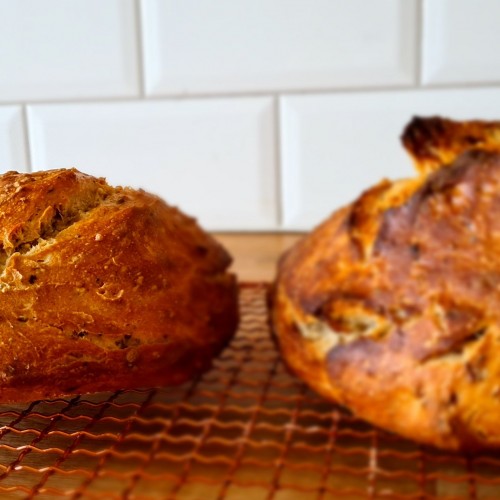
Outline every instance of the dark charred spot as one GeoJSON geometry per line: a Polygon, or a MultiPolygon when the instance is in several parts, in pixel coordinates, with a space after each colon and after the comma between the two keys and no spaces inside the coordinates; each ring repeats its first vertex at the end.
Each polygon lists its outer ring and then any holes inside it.
{"type": "Polygon", "coordinates": [[[206,246],[202,245],[196,245],[195,250],[198,255],[202,257],[206,256],[208,252],[208,248],[206,246]]]}
{"type": "Polygon", "coordinates": [[[470,135],[466,135],[463,137],[463,141],[467,144],[471,145],[475,145],[481,142],[481,139],[477,137],[470,135]]]}
{"type": "Polygon", "coordinates": [[[449,398],[448,403],[450,405],[456,405],[458,402],[458,397],[456,393],[457,392],[452,391],[449,398]]]}
{"type": "Polygon", "coordinates": [[[29,278],[29,282],[30,284],[34,284],[37,280],[37,276],[35,275],[30,275],[29,278]]]}
{"type": "Polygon", "coordinates": [[[26,323],[28,320],[28,318],[24,316],[18,316],[17,319],[17,321],[24,323],[26,323]]]}
{"type": "Polygon", "coordinates": [[[88,336],[88,332],[84,330],[76,330],[72,332],[72,337],[76,339],[82,339],[88,336]]]}
{"type": "Polygon", "coordinates": [[[133,337],[131,333],[125,333],[123,336],[116,340],[115,341],[115,345],[120,349],[125,349],[131,347],[136,347],[140,345],[141,343],[140,339],[138,338],[133,337]]]}
{"type": "Polygon", "coordinates": [[[420,247],[421,246],[417,244],[413,244],[409,246],[410,253],[413,259],[419,259],[421,250],[420,247]]]}
{"type": "Polygon", "coordinates": [[[405,128],[401,137],[402,142],[406,149],[413,152],[417,157],[424,158],[434,158],[435,154],[432,152],[432,148],[444,134],[445,126],[450,122],[437,116],[424,118],[415,116],[405,128]]]}
{"type": "Polygon", "coordinates": [[[482,338],[485,334],[488,328],[484,327],[475,331],[464,339],[464,343],[474,342],[482,338]]]}

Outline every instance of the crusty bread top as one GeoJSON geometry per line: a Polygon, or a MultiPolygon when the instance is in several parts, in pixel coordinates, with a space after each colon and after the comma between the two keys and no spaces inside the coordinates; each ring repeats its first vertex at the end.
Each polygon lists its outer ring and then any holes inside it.
{"type": "Polygon", "coordinates": [[[426,118],[416,117],[405,127],[401,139],[404,146],[414,161],[418,173],[417,177],[394,181],[384,180],[366,191],[353,203],[351,221],[352,236],[356,240],[365,256],[370,256],[378,233],[380,229],[381,215],[406,203],[421,187],[433,172],[449,167],[464,152],[474,150],[495,153],[500,153],[500,122],[489,122],[476,120],[460,122],[435,116],[426,118]]]}
{"type": "MultiPolygon", "coordinates": [[[[297,298],[303,309],[311,314],[324,316],[330,322],[336,322],[333,307],[338,308],[343,296],[347,302],[357,302],[369,294],[375,310],[383,310],[386,316],[395,305],[384,302],[402,301],[396,306],[404,309],[404,303],[412,304],[413,309],[432,295],[433,286],[442,285],[444,290],[450,288],[456,300],[458,290],[463,290],[464,272],[476,273],[482,261],[495,266],[500,246],[500,206],[496,201],[500,188],[500,156],[492,143],[485,149],[469,149],[460,136],[458,143],[447,142],[436,136],[435,145],[442,144],[446,155],[458,154],[460,158],[414,179],[395,181],[384,181],[363,193],[354,203],[338,211],[304,239],[285,257],[287,273],[281,274],[291,295],[300,294],[297,298]]],[[[415,120],[411,123],[425,133],[427,123],[435,133],[437,118],[427,121],[421,119],[415,120]]],[[[441,120],[441,130],[446,138],[456,125],[449,120],[441,120]]],[[[471,304],[485,301],[481,294],[466,301],[471,304]]],[[[500,124],[486,123],[485,130],[500,130],[500,124]]],[[[406,130],[404,137],[415,136],[410,125],[406,130]]],[[[464,294],[478,293],[478,289],[464,288],[464,294]]],[[[489,299],[492,295],[481,288],[481,292],[489,299]]],[[[489,279],[480,286],[493,286],[489,279]]],[[[472,122],[474,130],[479,130],[478,122],[472,122]]],[[[435,156],[442,154],[436,145],[435,156]]],[[[461,130],[468,130],[467,124],[462,124],[461,130]]]]}
{"type": "Polygon", "coordinates": [[[290,250],[281,260],[275,298],[275,326],[288,363],[317,390],[344,404],[369,421],[422,441],[445,447],[500,446],[500,437],[496,417],[500,411],[500,361],[495,352],[500,340],[500,155],[498,147],[500,123],[460,123],[435,118],[414,120],[402,138],[422,167],[416,179],[383,182],[367,191],[350,205],[338,211],[290,250]],[[431,136],[430,145],[422,138],[431,136]]]}
{"type": "Polygon", "coordinates": [[[206,366],[234,332],[237,319],[237,302],[234,276],[226,272],[231,260],[226,251],[191,218],[144,191],[108,186],[105,181],[73,170],[62,169],[28,174],[9,172],[0,178],[0,400],[27,399],[67,392],[111,389],[135,384],[169,383],[192,376],[197,367],[206,366]],[[70,383],[67,378],[72,369],[83,379],[70,383]],[[153,374],[145,375],[155,362],[146,359],[157,359],[153,374]],[[94,363],[93,369],[84,370],[88,363],[94,363]],[[142,368],[134,373],[132,364],[142,368]]]}

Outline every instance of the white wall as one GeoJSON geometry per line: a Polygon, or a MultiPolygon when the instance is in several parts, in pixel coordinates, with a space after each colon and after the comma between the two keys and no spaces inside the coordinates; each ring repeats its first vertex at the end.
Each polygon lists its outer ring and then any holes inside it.
{"type": "Polygon", "coordinates": [[[75,166],[85,172],[107,177],[111,183],[145,188],[178,205],[212,230],[306,230],[379,178],[411,175],[411,165],[398,143],[403,126],[414,114],[440,114],[456,118],[500,118],[500,29],[500,2],[491,0],[157,0],[0,0],[0,170],[34,170],[75,166]]]}

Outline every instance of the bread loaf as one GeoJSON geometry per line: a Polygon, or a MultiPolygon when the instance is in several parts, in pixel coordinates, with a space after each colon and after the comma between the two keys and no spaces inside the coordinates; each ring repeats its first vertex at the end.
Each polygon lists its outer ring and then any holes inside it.
{"type": "Polygon", "coordinates": [[[386,180],[365,192],[353,203],[339,210],[303,239],[282,258],[272,298],[274,330],[285,359],[291,368],[320,394],[343,405],[373,424],[421,442],[443,448],[468,449],[500,446],[500,357],[496,351],[500,346],[500,123],[470,122],[461,123],[439,118],[414,119],[403,134],[403,143],[415,159],[419,172],[417,178],[392,182],[386,180]]]}
{"type": "Polygon", "coordinates": [[[24,401],[70,394],[178,384],[206,369],[234,333],[237,323],[237,291],[235,277],[227,271],[231,259],[222,247],[190,218],[153,195],[131,189],[110,187],[105,181],[73,170],[53,170],[29,174],[9,172],[0,177],[0,402],[24,401]]]}

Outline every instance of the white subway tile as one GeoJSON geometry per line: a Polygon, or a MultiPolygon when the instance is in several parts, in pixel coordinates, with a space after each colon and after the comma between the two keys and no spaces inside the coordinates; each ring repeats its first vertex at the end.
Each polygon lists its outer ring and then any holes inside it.
{"type": "Polygon", "coordinates": [[[199,219],[204,226],[210,229],[268,229],[276,227],[277,221],[274,120],[272,98],[258,98],[181,100],[69,105],[40,105],[31,107],[28,113],[33,169],[74,167],[91,174],[107,177],[110,183],[143,188],[159,195],[199,219]]]}
{"type": "Polygon", "coordinates": [[[284,227],[288,229],[309,229],[325,218],[334,210],[356,198],[361,192],[383,178],[399,178],[413,175],[412,162],[402,148],[399,138],[404,127],[414,115],[428,116],[439,115],[457,119],[500,119],[500,88],[478,89],[343,93],[326,95],[294,96],[282,98],[280,111],[282,138],[281,142],[283,205],[284,227]]]}
{"type": "Polygon", "coordinates": [[[488,83],[500,81],[500,59],[496,51],[500,44],[500,30],[498,26],[500,18],[500,2],[496,0],[426,0],[424,5],[423,28],[423,82],[427,84],[472,83],[488,83]]]}
{"type": "Polygon", "coordinates": [[[0,106],[0,173],[11,170],[24,171],[28,171],[28,163],[25,144],[25,133],[23,125],[22,111],[20,107],[16,106],[0,106]]]}
{"type": "Polygon", "coordinates": [[[142,9],[146,90],[150,95],[279,90],[288,88],[292,90],[389,85],[408,85],[414,82],[417,0],[388,0],[373,2],[362,0],[239,0],[142,0],[142,9]]]}
{"type": "Polygon", "coordinates": [[[138,90],[137,39],[134,5],[133,0],[46,0],[42,2],[35,0],[0,0],[0,101],[81,98],[137,95],[138,90]]]}

